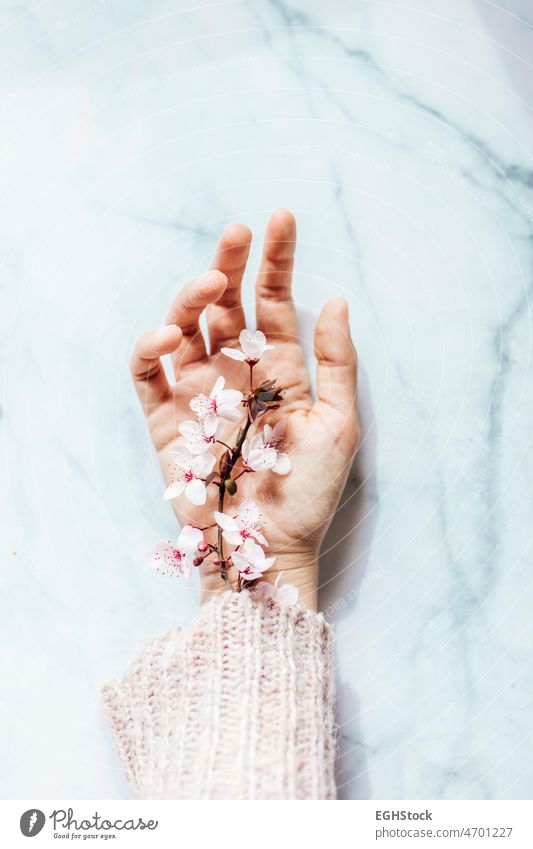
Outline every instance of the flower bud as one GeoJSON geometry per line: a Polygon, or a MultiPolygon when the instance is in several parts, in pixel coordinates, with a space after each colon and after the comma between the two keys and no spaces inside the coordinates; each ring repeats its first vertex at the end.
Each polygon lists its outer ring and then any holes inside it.
{"type": "Polygon", "coordinates": [[[230,473],[230,453],[227,449],[220,459],[219,464],[219,472],[221,477],[223,478],[230,473]]]}
{"type": "Polygon", "coordinates": [[[259,410],[257,399],[256,399],[255,395],[250,397],[248,401],[248,405],[249,417],[252,422],[256,420],[259,410]]]}
{"type": "Polygon", "coordinates": [[[204,557],[195,557],[193,560],[193,565],[197,567],[198,566],[200,566],[203,562],[204,557]]]}
{"type": "Polygon", "coordinates": [[[220,558],[216,558],[213,560],[213,564],[218,567],[219,566],[220,566],[222,562],[220,558]]]}
{"type": "Polygon", "coordinates": [[[208,543],[206,543],[204,539],[198,543],[197,550],[200,552],[205,553],[208,549],[209,548],[208,543]]]}
{"type": "Polygon", "coordinates": [[[225,480],[224,484],[227,491],[230,495],[234,495],[237,491],[237,484],[234,479],[229,478],[225,480]]]}
{"type": "Polygon", "coordinates": [[[259,412],[269,409],[276,409],[280,407],[284,401],[284,390],[276,386],[274,381],[271,386],[265,382],[256,392],[256,397],[259,412]]]}

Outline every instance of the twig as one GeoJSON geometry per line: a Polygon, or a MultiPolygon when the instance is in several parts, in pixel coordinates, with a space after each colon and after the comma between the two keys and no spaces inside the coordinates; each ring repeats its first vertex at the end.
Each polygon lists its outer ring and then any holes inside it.
{"type": "MultiPolygon", "coordinates": [[[[223,513],[224,499],[226,491],[225,481],[230,479],[234,467],[242,452],[242,447],[247,435],[249,429],[253,423],[250,415],[249,406],[247,406],[247,420],[245,425],[241,429],[234,449],[227,447],[231,455],[218,484],[219,488],[218,511],[223,513]]],[[[222,579],[225,581],[229,588],[233,590],[227,574],[227,563],[224,554],[222,528],[218,525],[217,548],[217,553],[221,563],[220,569],[222,579]]],[[[249,402],[253,389],[253,363],[250,363],[250,395],[248,399],[249,402]]],[[[237,476],[240,477],[243,471],[237,476]]]]}
{"type": "Polygon", "coordinates": [[[231,452],[234,450],[225,442],[223,440],[217,439],[216,442],[224,446],[231,452]]]}

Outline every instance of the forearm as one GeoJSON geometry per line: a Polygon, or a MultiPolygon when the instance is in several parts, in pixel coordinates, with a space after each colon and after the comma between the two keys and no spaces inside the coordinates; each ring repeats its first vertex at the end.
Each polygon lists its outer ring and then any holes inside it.
{"type": "Polygon", "coordinates": [[[189,630],[176,629],[150,643],[129,668],[120,682],[104,687],[104,703],[112,732],[134,794],[139,798],[214,799],[334,799],[334,745],[333,686],[331,656],[331,631],[321,616],[299,604],[285,610],[274,603],[255,600],[252,593],[227,593],[206,602],[189,630]]]}

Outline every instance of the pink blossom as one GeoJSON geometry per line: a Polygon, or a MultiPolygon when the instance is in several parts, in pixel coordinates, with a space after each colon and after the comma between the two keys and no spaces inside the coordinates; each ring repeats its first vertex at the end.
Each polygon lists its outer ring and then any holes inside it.
{"type": "Polygon", "coordinates": [[[251,538],[247,538],[238,550],[234,551],[231,556],[235,567],[249,582],[261,577],[264,572],[272,566],[276,558],[272,557],[266,558],[263,549],[258,545],[251,538]]]}
{"type": "Polygon", "coordinates": [[[166,490],[164,494],[164,500],[170,500],[184,493],[187,499],[195,505],[203,505],[206,501],[206,487],[204,479],[212,472],[217,458],[211,453],[207,454],[194,455],[187,445],[177,445],[173,451],[176,475],[176,479],[166,490]]]}
{"type": "Polygon", "coordinates": [[[235,408],[242,402],[243,393],[238,390],[224,389],[225,380],[223,376],[219,376],[209,396],[202,393],[198,394],[191,400],[189,405],[201,421],[206,435],[211,437],[216,431],[219,419],[235,422],[241,419],[241,413],[235,408]]]}
{"type": "Polygon", "coordinates": [[[291,470],[291,463],[288,454],[278,451],[283,442],[284,422],[279,422],[272,428],[269,424],[265,425],[262,434],[257,434],[249,440],[245,440],[242,447],[242,457],[246,466],[254,471],[262,471],[271,470],[280,475],[288,474],[291,470]]]}
{"type": "Polygon", "coordinates": [[[148,556],[148,566],[164,574],[180,575],[187,578],[191,577],[192,571],[191,554],[196,551],[198,544],[203,541],[202,531],[189,525],[185,525],[182,530],[177,540],[176,547],[166,540],[159,541],[148,556]]]}
{"type": "Polygon", "coordinates": [[[260,582],[255,586],[254,591],[264,599],[272,599],[282,607],[288,607],[293,605],[298,601],[299,591],[296,586],[289,584],[285,584],[281,587],[281,578],[284,573],[280,572],[273,585],[265,582],[260,582]]]}
{"type": "Polygon", "coordinates": [[[256,503],[253,499],[246,499],[240,506],[236,516],[232,517],[218,511],[214,511],[214,516],[217,523],[223,530],[223,537],[231,544],[238,546],[242,545],[248,538],[253,538],[262,545],[268,546],[268,542],[259,529],[260,513],[259,509],[256,503]]]}
{"type": "Polygon", "coordinates": [[[221,350],[223,354],[235,360],[256,363],[266,350],[273,349],[274,346],[266,343],[266,338],[263,332],[259,330],[254,332],[244,329],[239,336],[239,342],[242,350],[224,347],[221,350]]]}
{"type": "Polygon", "coordinates": [[[216,441],[221,435],[224,429],[224,424],[221,422],[218,423],[215,433],[207,435],[203,421],[185,420],[179,425],[178,430],[185,439],[187,446],[193,454],[201,454],[206,452],[216,441]]]}

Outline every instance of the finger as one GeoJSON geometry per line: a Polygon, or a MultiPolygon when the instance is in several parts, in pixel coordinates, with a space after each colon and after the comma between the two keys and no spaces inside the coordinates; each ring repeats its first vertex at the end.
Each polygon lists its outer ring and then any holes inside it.
{"type": "Polygon", "coordinates": [[[315,354],[317,361],[317,399],[313,408],[321,412],[324,407],[330,412],[334,410],[342,415],[346,422],[350,420],[356,421],[357,361],[356,352],[351,339],[349,324],[348,306],[345,298],[336,298],[327,302],[323,308],[317,324],[315,336],[315,354]]]}
{"type": "Polygon", "coordinates": [[[267,225],[262,259],[256,283],[256,307],[257,327],[267,335],[281,334],[290,338],[298,335],[298,324],[291,290],[292,274],[296,244],[296,223],[293,215],[288,210],[280,209],[273,213],[267,225]]]}
{"type": "Polygon", "coordinates": [[[162,403],[169,397],[170,389],[160,357],[172,353],[177,350],[182,339],[182,333],[179,328],[172,324],[157,330],[144,333],[137,341],[132,354],[130,368],[135,387],[144,410],[148,413],[155,407],[162,403]]]}
{"type": "Polygon", "coordinates": [[[245,325],[245,318],[241,300],[241,288],[242,280],[249,254],[252,237],[252,231],[247,227],[239,223],[233,223],[227,226],[221,235],[211,267],[217,269],[227,277],[228,281],[227,287],[216,303],[209,306],[207,312],[211,353],[215,352],[223,345],[235,340],[245,325]]]}
{"type": "Polygon", "coordinates": [[[172,304],[166,322],[179,326],[183,334],[183,339],[178,352],[173,357],[176,371],[179,367],[201,359],[206,356],[206,351],[204,339],[199,324],[200,315],[208,304],[217,301],[226,289],[227,277],[217,270],[212,270],[207,273],[185,285],[177,294],[172,304]]]}

